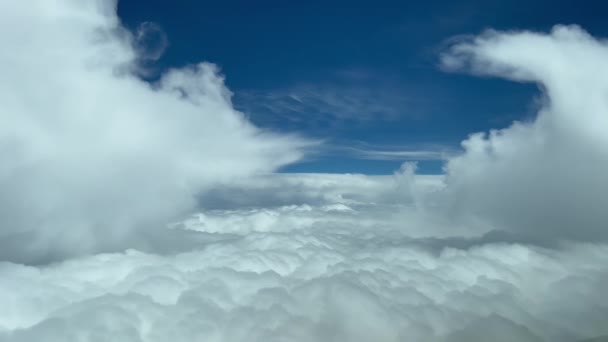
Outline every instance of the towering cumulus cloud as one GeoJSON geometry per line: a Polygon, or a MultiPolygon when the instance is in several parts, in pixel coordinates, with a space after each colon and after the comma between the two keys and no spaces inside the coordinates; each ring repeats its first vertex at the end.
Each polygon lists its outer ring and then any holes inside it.
{"type": "Polygon", "coordinates": [[[594,39],[577,26],[556,26],[549,35],[529,32],[506,33],[489,31],[476,38],[455,45],[443,58],[443,65],[449,69],[470,71],[476,74],[498,76],[521,82],[535,82],[539,84],[545,96],[537,117],[533,122],[515,123],[509,128],[492,131],[488,134],[474,134],[462,144],[466,151],[462,156],[450,160],[447,166],[448,204],[459,214],[481,217],[497,227],[539,237],[572,238],[582,240],[608,239],[608,211],[606,207],[608,192],[608,42],[594,39]]]}
{"type": "Polygon", "coordinates": [[[153,85],[134,77],[162,52],[167,43],[156,26],[143,26],[144,33],[133,35],[120,27],[113,2],[86,0],[0,1],[0,265],[0,342],[67,341],[163,342],[167,341],[260,342],[400,342],[404,341],[443,342],[577,342],[608,335],[608,259],[606,194],[608,190],[608,46],[576,27],[556,27],[551,33],[491,32],[454,44],[442,57],[444,68],[540,84],[545,96],[537,119],[486,134],[474,134],[463,143],[464,153],[447,161],[445,176],[416,176],[414,164],[405,164],[394,176],[273,174],[272,169],[298,159],[307,143],[297,138],[265,133],[247,123],[231,106],[230,95],[214,65],[202,64],[166,73],[153,85]],[[162,39],[151,51],[146,33],[162,39]],[[199,212],[179,218],[196,207],[199,212]]]}
{"type": "Polygon", "coordinates": [[[0,54],[0,237],[0,255],[2,259],[40,262],[79,253],[113,249],[133,242],[133,233],[161,226],[193,207],[198,192],[220,180],[268,171],[299,158],[302,142],[296,139],[264,133],[251,125],[231,105],[230,96],[216,67],[206,63],[167,72],[158,83],[151,85],[132,75],[138,67],[136,38],[120,26],[113,1],[36,0],[27,2],[3,1],[0,5],[0,40],[2,47],[0,54]]]}

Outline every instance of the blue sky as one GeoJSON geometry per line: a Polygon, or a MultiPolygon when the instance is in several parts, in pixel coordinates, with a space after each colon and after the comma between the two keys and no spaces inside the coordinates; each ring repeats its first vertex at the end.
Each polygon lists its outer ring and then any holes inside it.
{"type": "Polygon", "coordinates": [[[503,30],[525,29],[546,31],[556,24],[579,24],[593,35],[606,36],[608,28],[601,13],[608,11],[608,4],[602,1],[585,1],[583,6],[575,1],[432,1],[416,2],[394,1],[310,1],[297,3],[284,1],[228,1],[216,2],[185,0],[166,1],[154,0],[121,0],[119,4],[119,14],[125,25],[134,30],[143,23],[150,22],[162,31],[148,30],[147,48],[152,56],[163,49],[162,57],[148,63],[147,77],[152,80],[164,70],[205,60],[219,65],[232,92],[235,107],[242,111],[258,126],[275,131],[295,133],[325,141],[324,147],[304,161],[284,168],[282,172],[313,172],[390,174],[405,160],[418,161],[418,173],[441,173],[442,157],[458,152],[460,142],[470,133],[508,126],[513,121],[533,118],[539,93],[535,85],[442,72],[438,67],[438,56],[450,40],[461,35],[476,34],[488,28],[503,30]]]}

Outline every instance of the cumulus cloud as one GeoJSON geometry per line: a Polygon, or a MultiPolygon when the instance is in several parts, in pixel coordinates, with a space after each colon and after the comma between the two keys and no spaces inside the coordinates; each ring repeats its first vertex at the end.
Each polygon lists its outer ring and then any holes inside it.
{"type": "MultiPolygon", "coordinates": [[[[163,341],[167,340],[254,341],[393,341],[414,340],[437,341],[478,341],[492,339],[508,341],[572,341],[605,333],[608,308],[602,289],[608,275],[606,246],[574,244],[560,250],[513,244],[483,244],[464,249],[446,246],[439,251],[427,248],[416,240],[406,243],[401,233],[352,234],[348,231],[303,230],[289,233],[267,231],[225,235],[224,239],[209,243],[199,250],[167,257],[131,251],[125,253],[99,255],[39,268],[10,264],[2,264],[0,282],[2,309],[0,341],[69,340],[163,341]]],[[[239,213],[228,213],[232,220],[239,213]]]]}
{"type": "Polygon", "coordinates": [[[124,247],[139,230],[156,228],[195,207],[197,193],[218,181],[269,171],[300,158],[304,141],[261,131],[250,124],[232,107],[230,96],[216,67],[208,63],[168,71],[153,86],[140,80],[130,72],[137,69],[139,44],[151,31],[149,24],[134,36],[121,27],[113,1],[38,1],[30,2],[2,2],[1,7],[0,39],[3,49],[0,55],[0,118],[2,122],[0,129],[0,213],[1,259],[38,262],[73,254],[124,247]]]}
{"type": "Polygon", "coordinates": [[[443,57],[443,67],[541,84],[546,100],[536,120],[466,139],[463,154],[448,159],[445,176],[418,176],[411,162],[390,176],[271,174],[274,168],[298,159],[307,143],[297,138],[263,132],[250,124],[232,107],[229,93],[216,67],[206,63],[167,72],[153,85],[136,78],[142,58],[137,37],[120,26],[113,1],[34,0],[27,3],[0,1],[0,75],[0,158],[0,342],[59,341],[382,341],[578,341],[608,334],[608,301],[603,291],[608,280],[605,212],[601,210],[607,187],[602,171],[608,168],[607,150],[606,45],[576,27],[557,27],[549,34],[525,32],[490,32],[455,44],[443,57]],[[545,243],[557,237],[561,244],[545,243]]]}
{"type": "Polygon", "coordinates": [[[415,208],[415,194],[438,190],[443,182],[441,176],[419,177],[410,163],[393,176],[331,175],[268,175],[242,185],[250,199],[246,201],[226,188],[223,208],[208,209],[172,226],[172,231],[190,231],[198,235],[195,248],[164,254],[128,250],[122,253],[96,255],[43,266],[0,263],[0,322],[0,341],[69,340],[165,341],[203,339],[213,341],[392,341],[415,340],[450,342],[495,339],[499,341],[572,341],[606,334],[605,322],[608,317],[608,304],[602,290],[608,277],[606,244],[571,243],[553,248],[510,242],[489,236],[467,236],[440,220],[434,222],[415,208]]]}
{"type": "Polygon", "coordinates": [[[443,65],[448,69],[469,71],[478,74],[502,77],[517,81],[538,83],[544,93],[544,101],[534,122],[517,122],[505,129],[471,135],[462,145],[466,151],[461,156],[450,159],[446,166],[447,190],[442,199],[453,212],[462,216],[476,216],[499,228],[547,238],[590,240],[608,239],[608,212],[605,207],[608,185],[606,174],[608,167],[608,73],[606,65],[608,58],[608,43],[594,38],[577,26],[556,26],[550,34],[527,32],[501,32],[489,31],[477,37],[457,43],[443,57],[443,65]]]}

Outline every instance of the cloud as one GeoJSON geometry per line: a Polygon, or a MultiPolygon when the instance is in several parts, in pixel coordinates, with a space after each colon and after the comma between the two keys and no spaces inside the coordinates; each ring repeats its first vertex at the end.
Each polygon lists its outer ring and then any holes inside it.
{"type": "Polygon", "coordinates": [[[0,341],[73,340],[89,341],[111,338],[117,341],[189,341],[200,337],[212,341],[306,341],[357,340],[401,341],[407,339],[446,342],[495,339],[526,341],[572,341],[604,334],[608,308],[602,287],[608,277],[606,245],[570,243],[555,249],[469,236],[442,222],[425,217],[412,206],[417,200],[408,195],[438,190],[442,176],[417,177],[411,164],[393,176],[333,175],[268,175],[230,185],[244,192],[233,197],[228,189],[219,191],[226,196],[224,209],[207,209],[172,227],[173,232],[188,230],[202,236],[191,251],[181,249],[165,255],[129,250],[124,252],[83,257],[44,266],[29,266],[10,263],[0,263],[0,322],[0,341]]]}
{"type": "Polygon", "coordinates": [[[278,121],[283,125],[308,128],[340,127],[346,123],[353,124],[361,124],[380,120],[387,121],[396,120],[403,116],[416,117],[420,114],[414,112],[408,104],[406,97],[393,89],[383,86],[371,87],[367,84],[361,85],[347,85],[318,84],[293,86],[287,89],[264,91],[241,91],[236,93],[236,103],[244,112],[251,116],[252,120],[268,126],[274,124],[278,121]]]}
{"type": "Polygon", "coordinates": [[[378,160],[443,160],[447,159],[447,154],[443,152],[423,150],[412,150],[394,151],[372,150],[355,150],[355,154],[359,155],[361,159],[378,160]]]}
{"type": "Polygon", "coordinates": [[[502,77],[517,81],[538,83],[544,93],[544,103],[534,122],[516,122],[508,128],[472,135],[461,144],[466,151],[460,156],[450,159],[446,166],[446,192],[441,194],[446,206],[457,215],[482,218],[495,227],[546,238],[592,240],[606,240],[608,236],[606,225],[608,214],[604,207],[608,186],[605,175],[608,165],[608,99],[608,76],[606,65],[608,58],[608,43],[592,37],[577,26],[556,26],[550,34],[530,32],[503,32],[489,31],[479,36],[455,44],[442,58],[443,65],[448,69],[469,71],[477,74],[502,77]]]}
{"type": "Polygon", "coordinates": [[[158,60],[169,46],[169,41],[166,34],[158,24],[151,22],[143,22],[138,27],[134,35],[135,48],[140,59],[146,61],[153,61],[158,60]]]}
{"type": "Polygon", "coordinates": [[[358,159],[367,160],[381,160],[404,161],[417,161],[428,160],[445,161],[457,154],[454,148],[439,146],[419,149],[415,148],[406,148],[385,147],[381,149],[371,148],[361,148],[349,146],[341,147],[336,145],[335,149],[338,150],[342,149],[345,154],[350,155],[358,159]]]}
{"type": "Polygon", "coordinates": [[[241,113],[234,110],[222,77],[215,65],[204,63],[166,72],[157,83],[150,85],[132,74],[140,55],[136,47],[152,28],[147,25],[134,37],[121,27],[112,1],[58,1],[50,3],[40,0],[28,3],[2,2],[1,7],[0,40],[4,48],[0,54],[0,107],[0,156],[0,221],[0,259],[40,262],[70,255],[103,250],[124,249],[141,230],[154,230],[196,206],[195,195],[217,182],[269,171],[299,159],[306,143],[298,138],[273,134],[259,130],[244,119],[241,113]]]}
{"type": "Polygon", "coordinates": [[[608,304],[605,294],[608,258],[602,202],[607,190],[602,170],[607,169],[605,45],[576,27],[556,27],[551,34],[524,32],[490,32],[456,44],[442,57],[446,68],[541,83],[547,101],[536,120],[466,139],[462,155],[448,157],[445,176],[417,176],[414,163],[406,163],[393,176],[273,174],[274,168],[299,159],[308,143],[296,137],[273,134],[255,128],[233,109],[230,96],[215,65],[205,63],[167,72],[153,85],[137,79],[139,58],[136,38],[120,26],[113,1],[37,1],[0,3],[0,74],[0,119],[0,280],[0,342],[59,341],[361,341],[579,341],[607,334],[608,304]]]}
{"type": "MultiPolygon", "coordinates": [[[[325,223],[325,229],[303,229],[291,232],[271,231],[218,233],[225,237],[196,250],[165,257],[133,251],[117,254],[102,254],[42,267],[2,264],[0,281],[1,322],[0,341],[71,340],[78,338],[85,341],[111,338],[118,341],[187,341],[203,337],[212,341],[348,340],[352,341],[422,339],[429,341],[457,341],[484,340],[492,337],[522,341],[572,341],[605,333],[608,308],[602,288],[608,276],[606,268],[607,246],[573,244],[556,251],[528,245],[497,243],[482,244],[463,249],[447,246],[438,250],[428,248],[419,240],[408,240],[404,232],[368,229],[359,233],[325,223]]],[[[231,211],[225,217],[233,221],[239,214],[231,211]]],[[[211,230],[222,231],[222,225],[211,230]]]]}

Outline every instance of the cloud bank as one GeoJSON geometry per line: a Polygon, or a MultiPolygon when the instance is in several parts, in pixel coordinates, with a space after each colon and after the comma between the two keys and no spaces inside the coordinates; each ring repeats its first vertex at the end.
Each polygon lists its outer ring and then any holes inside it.
{"type": "Polygon", "coordinates": [[[538,83],[544,93],[544,101],[534,122],[517,122],[505,129],[472,135],[461,144],[467,152],[458,157],[450,159],[446,166],[447,188],[441,199],[456,215],[481,217],[499,228],[536,236],[596,241],[608,239],[608,213],[605,209],[608,187],[606,173],[608,167],[608,72],[606,65],[608,58],[608,43],[594,38],[577,26],[556,26],[550,34],[527,32],[501,32],[489,31],[478,37],[456,44],[443,57],[443,66],[449,69],[470,71],[476,74],[502,77],[516,81],[538,83]]]}
{"type": "Polygon", "coordinates": [[[444,68],[541,84],[546,99],[536,120],[484,134],[475,134],[463,142],[464,153],[448,159],[445,176],[416,176],[414,164],[406,164],[392,176],[272,174],[274,168],[301,158],[304,140],[260,131],[234,110],[218,69],[206,63],[167,72],[153,85],[134,77],[139,71],[138,39],[121,27],[112,1],[0,2],[0,75],[0,190],[0,342],[35,341],[382,341],[576,341],[608,334],[608,301],[603,290],[608,280],[608,247],[602,203],[608,186],[603,171],[608,170],[606,43],[589,36],[581,28],[557,26],[550,34],[526,32],[490,32],[456,43],[441,57],[444,68]],[[197,206],[201,212],[183,218],[197,206]]]}
{"type": "Polygon", "coordinates": [[[125,248],[142,229],[155,229],[195,207],[197,194],[216,182],[272,170],[299,159],[304,142],[297,139],[261,131],[250,124],[231,106],[230,95],[216,66],[206,63],[168,71],[152,86],[134,76],[138,68],[139,54],[141,42],[153,27],[147,25],[134,37],[120,26],[113,1],[38,1],[29,2],[2,2],[1,7],[0,40],[4,48],[0,55],[0,121],[0,189],[1,259],[34,262],[87,252],[125,248]]]}
{"type": "MultiPolygon", "coordinates": [[[[425,246],[421,241],[407,239],[398,232],[361,233],[337,229],[331,224],[317,230],[299,227],[290,232],[242,232],[238,234],[223,234],[224,240],[209,243],[197,251],[164,257],[132,251],[120,254],[99,255],[40,268],[11,264],[2,265],[0,282],[3,324],[0,341],[62,341],[69,340],[92,341],[110,339],[114,341],[189,341],[200,339],[211,341],[417,341],[573,341],[606,333],[605,322],[608,317],[608,308],[603,289],[608,276],[606,246],[575,245],[559,250],[505,243],[484,244],[462,249],[446,245],[438,251],[425,246]]],[[[232,233],[250,220],[237,212],[227,212],[232,233]]],[[[223,225],[205,225],[211,231],[223,230],[223,225]]]]}

